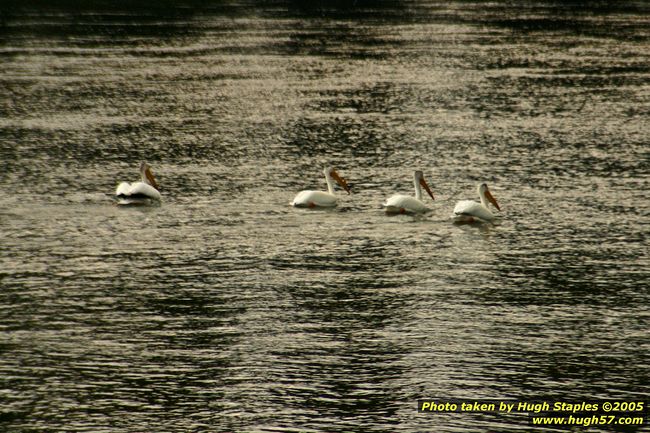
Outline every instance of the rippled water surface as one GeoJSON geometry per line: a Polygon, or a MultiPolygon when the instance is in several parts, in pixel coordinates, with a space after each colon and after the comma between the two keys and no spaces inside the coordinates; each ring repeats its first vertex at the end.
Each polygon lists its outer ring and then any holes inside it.
{"type": "MultiPolygon", "coordinates": [[[[646,2],[491,2],[361,1],[357,2],[250,2],[105,3],[101,6],[9,2],[0,7],[0,430],[15,432],[185,431],[300,432],[414,432],[527,431],[527,417],[489,414],[417,414],[418,398],[601,399],[650,400],[649,281],[650,8],[646,2]],[[289,204],[300,189],[325,187],[322,168],[334,165],[353,188],[332,211],[294,209],[289,204]],[[412,172],[421,168],[436,197],[429,216],[385,216],[380,204],[394,192],[412,193],[412,172]],[[112,196],[118,181],[135,181],[140,161],[149,161],[161,185],[162,203],[152,206],[118,207],[112,196]],[[498,222],[488,225],[454,225],[449,217],[457,199],[474,198],[478,182],[487,182],[502,208],[498,222]]],[[[626,431],[650,431],[647,425],[626,431]]]]}

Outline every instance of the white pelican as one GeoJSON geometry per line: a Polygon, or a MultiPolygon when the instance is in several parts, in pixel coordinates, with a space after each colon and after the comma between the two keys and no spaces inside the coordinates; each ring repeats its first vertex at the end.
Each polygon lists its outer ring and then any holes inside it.
{"type": "Polygon", "coordinates": [[[500,211],[500,208],[496,200],[491,194],[486,183],[482,183],[477,186],[477,191],[480,198],[480,203],[470,200],[463,200],[458,202],[455,207],[453,213],[454,221],[459,222],[492,221],[497,217],[488,208],[488,202],[492,204],[500,211]]]}
{"type": "Polygon", "coordinates": [[[328,192],[320,191],[305,190],[298,193],[291,204],[296,207],[307,207],[311,208],[316,207],[334,207],[337,203],[337,198],[334,194],[334,190],[333,179],[350,194],[350,188],[345,180],[338,174],[334,168],[329,167],[324,169],[325,178],[327,183],[328,192]]]}
{"type": "Polygon", "coordinates": [[[383,205],[387,213],[423,213],[431,210],[422,202],[422,192],[421,188],[422,186],[434,201],[434,197],[430,189],[423,176],[423,171],[417,170],[413,174],[415,191],[415,197],[400,194],[396,194],[387,199],[383,205]]]}
{"type": "Polygon", "coordinates": [[[121,182],[117,187],[115,194],[119,199],[152,199],[159,200],[161,199],[161,195],[158,190],[159,187],[154,177],[150,167],[146,162],[142,162],[140,166],[141,181],[131,183],[125,182],[121,182]]]}

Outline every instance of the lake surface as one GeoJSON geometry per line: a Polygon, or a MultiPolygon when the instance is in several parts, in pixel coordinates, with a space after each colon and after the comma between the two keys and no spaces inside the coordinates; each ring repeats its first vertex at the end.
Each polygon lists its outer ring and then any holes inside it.
{"type": "MultiPolygon", "coordinates": [[[[618,400],[650,401],[650,267],[648,234],[650,230],[650,4],[643,2],[571,2],[537,2],[399,1],[315,2],[316,7],[285,1],[193,2],[105,2],[94,8],[73,2],[8,2],[0,10],[0,430],[15,432],[398,432],[528,431],[528,416],[493,414],[417,414],[417,399],[618,400]],[[353,188],[331,211],[294,209],[288,204],[301,189],[324,189],[323,166],[334,165],[353,188]],[[455,226],[449,217],[457,199],[475,198],[479,182],[487,182],[503,210],[496,224],[455,226]],[[395,192],[412,194],[412,172],[421,168],[435,195],[429,216],[385,216],[380,204],[395,192]],[[139,180],[138,166],[144,159],[152,166],[164,197],[159,206],[117,206],[113,196],[117,182],[139,180]]],[[[650,431],[648,425],[620,431],[650,431]]]]}

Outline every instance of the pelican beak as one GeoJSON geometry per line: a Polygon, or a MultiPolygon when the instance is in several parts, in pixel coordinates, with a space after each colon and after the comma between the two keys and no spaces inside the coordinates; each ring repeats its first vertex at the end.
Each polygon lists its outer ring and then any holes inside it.
{"type": "Polygon", "coordinates": [[[331,170],[330,174],[335,181],[344,189],[345,189],[348,194],[352,193],[351,192],[350,188],[344,178],[342,178],[335,170],[331,170]]]}
{"type": "Polygon", "coordinates": [[[159,185],[158,185],[156,180],[150,168],[151,167],[147,167],[145,171],[145,175],[151,186],[158,190],[159,189],[159,185]]]}
{"type": "Polygon", "coordinates": [[[423,179],[425,178],[421,178],[419,182],[420,184],[426,191],[432,199],[433,200],[435,200],[434,196],[425,180],[423,179]]]}
{"type": "Polygon", "coordinates": [[[485,193],[486,198],[495,206],[497,210],[501,211],[501,210],[496,200],[491,194],[489,190],[486,190],[485,193]]]}

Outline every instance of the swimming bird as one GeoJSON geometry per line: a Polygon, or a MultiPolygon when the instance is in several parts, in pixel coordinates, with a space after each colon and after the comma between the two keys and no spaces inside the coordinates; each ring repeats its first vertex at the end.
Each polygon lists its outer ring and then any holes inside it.
{"type": "Polygon", "coordinates": [[[304,190],[298,193],[291,204],[296,207],[307,207],[311,208],[318,207],[333,207],[337,205],[337,197],[334,193],[333,179],[344,189],[350,194],[350,188],[345,179],[338,174],[335,169],[331,167],[324,168],[324,173],[328,189],[327,193],[323,191],[304,190]]]}
{"type": "Polygon", "coordinates": [[[477,186],[477,191],[480,198],[480,204],[472,200],[462,200],[457,203],[453,211],[453,218],[455,222],[472,222],[481,221],[488,222],[493,220],[497,217],[492,213],[488,207],[488,203],[491,203],[497,210],[501,210],[496,200],[489,191],[487,184],[482,183],[477,186]]]}
{"type": "Polygon", "coordinates": [[[151,167],[145,162],[141,162],[140,169],[141,181],[131,183],[125,182],[121,182],[117,187],[115,194],[119,199],[133,199],[137,200],[148,199],[161,200],[161,195],[158,190],[159,186],[151,170],[151,167]]]}
{"type": "Polygon", "coordinates": [[[423,176],[423,172],[419,170],[416,170],[413,175],[415,191],[415,197],[400,194],[396,194],[387,199],[383,206],[387,213],[423,213],[431,210],[426,206],[422,200],[422,192],[421,188],[423,187],[431,198],[435,201],[433,194],[430,189],[423,176]]]}

